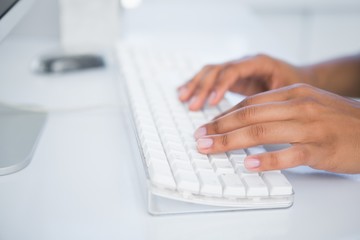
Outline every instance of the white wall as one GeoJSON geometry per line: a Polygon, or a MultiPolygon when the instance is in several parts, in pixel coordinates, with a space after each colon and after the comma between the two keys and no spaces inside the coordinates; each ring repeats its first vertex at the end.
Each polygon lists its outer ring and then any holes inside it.
{"type": "MultiPolygon", "coordinates": [[[[240,5],[249,5],[270,34],[274,34],[280,43],[286,50],[286,59],[295,63],[306,63],[315,62],[324,59],[346,54],[360,52],[360,0],[241,0],[142,0],[146,4],[151,4],[152,2],[169,4],[173,2],[177,4],[183,4],[190,9],[192,5],[196,3],[200,6],[204,6],[204,13],[209,12],[205,9],[209,4],[222,3],[234,3],[237,8],[240,5]]],[[[37,0],[31,12],[23,20],[14,31],[15,34],[40,35],[51,37],[55,39],[59,37],[59,16],[57,0],[37,0]]],[[[235,21],[229,16],[223,19],[232,23],[236,27],[235,21]]],[[[137,9],[128,12],[136,17],[143,17],[136,14],[137,9]]],[[[177,16],[186,16],[186,10],[184,13],[180,12],[175,12],[177,16]]],[[[203,21],[199,15],[198,21],[191,27],[195,27],[199,22],[203,21]]],[[[217,18],[216,14],[210,13],[214,16],[213,20],[215,25],[217,18]]],[[[156,15],[152,20],[156,23],[156,15]]]]}
{"type": "Polygon", "coordinates": [[[360,1],[356,0],[294,0],[290,1],[280,0],[254,0],[246,2],[253,8],[255,13],[262,21],[265,26],[278,36],[280,41],[283,41],[284,45],[290,46],[289,59],[297,63],[308,63],[317,61],[342,55],[352,54],[360,52],[360,1]]]}
{"type": "MultiPolygon", "coordinates": [[[[274,35],[286,54],[282,53],[278,55],[289,61],[300,64],[311,63],[338,56],[356,53],[360,52],[360,0],[143,0],[144,4],[150,6],[156,4],[164,8],[159,15],[145,20],[141,18],[141,10],[134,9],[125,14],[131,15],[132,20],[137,19],[143,22],[150,33],[155,27],[147,25],[152,22],[156,23],[155,18],[163,19],[157,22],[166,26],[166,20],[171,21],[171,17],[179,17],[183,16],[183,26],[185,26],[189,15],[197,6],[200,10],[195,11],[198,15],[195,19],[194,24],[190,25],[190,29],[194,32],[193,28],[200,29],[196,26],[203,22],[213,25],[214,30],[227,21],[226,30],[231,29],[235,32],[239,29],[250,31],[252,29],[246,29],[248,24],[239,21],[240,17],[236,18],[236,14],[241,16],[242,12],[237,10],[243,6],[249,6],[269,34],[274,35]],[[166,17],[164,12],[167,6],[173,5],[175,9],[178,3],[188,7],[186,11],[179,11],[166,17]],[[210,7],[217,4],[220,5],[218,12],[211,12],[210,7]],[[229,4],[233,6],[233,9],[224,11],[229,4]],[[207,20],[207,13],[213,17],[207,20]],[[223,17],[224,13],[229,15],[223,17]]],[[[130,24],[132,29],[142,25],[130,24]]],[[[262,39],[265,43],[268,39],[262,39]]]]}

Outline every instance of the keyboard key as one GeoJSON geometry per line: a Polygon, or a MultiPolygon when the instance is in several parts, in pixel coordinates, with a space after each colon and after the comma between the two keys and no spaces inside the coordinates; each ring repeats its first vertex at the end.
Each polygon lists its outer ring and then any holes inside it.
{"type": "Polygon", "coordinates": [[[166,134],[161,135],[163,142],[180,142],[182,141],[180,136],[170,133],[166,133],[166,134]]]}
{"type": "Polygon", "coordinates": [[[268,172],[264,172],[263,171],[262,176],[265,182],[268,186],[269,187],[270,195],[288,195],[292,194],[293,190],[291,185],[284,175],[282,174],[278,171],[270,171],[268,172]]]}
{"type": "Polygon", "coordinates": [[[221,111],[222,112],[226,111],[230,109],[232,107],[230,103],[224,99],[220,101],[218,105],[218,106],[221,111]]]}
{"type": "Polygon", "coordinates": [[[265,183],[262,179],[258,174],[247,174],[240,177],[243,181],[245,186],[246,186],[247,196],[249,197],[253,197],[268,196],[268,191],[267,187],[265,183]]]}
{"type": "Polygon", "coordinates": [[[195,140],[193,139],[186,139],[188,140],[184,140],[184,145],[188,151],[188,152],[190,151],[194,151],[198,153],[197,150],[197,144],[195,140]]]}
{"type": "Polygon", "coordinates": [[[245,158],[247,156],[246,152],[242,149],[238,149],[240,150],[236,150],[228,152],[228,155],[231,161],[234,158],[245,158]]]}
{"type": "Polygon", "coordinates": [[[214,118],[221,113],[220,112],[216,107],[207,107],[205,108],[204,108],[203,112],[204,112],[207,118],[208,119],[212,120],[214,118]]]}
{"type": "Polygon", "coordinates": [[[259,173],[258,172],[254,172],[247,169],[244,164],[239,164],[238,166],[237,164],[236,173],[241,177],[242,177],[246,175],[259,175],[259,173]]]}
{"type": "Polygon", "coordinates": [[[199,160],[204,160],[209,162],[209,160],[207,156],[208,155],[202,154],[201,154],[196,150],[189,150],[188,153],[190,157],[190,158],[192,161],[199,160]]]}
{"type": "Polygon", "coordinates": [[[155,161],[150,164],[149,168],[149,175],[153,183],[157,185],[158,186],[160,186],[172,189],[176,189],[176,185],[171,171],[168,165],[158,162],[155,161]]]}
{"type": "Polygon", "coordinates": [[[193,161],[192,161],[194,168],[197,172],[208,172],[213,173],[214,171],[209,161],[203,160],[195,160],[193,161]]]}
{"type": "Polygon", "coordinates": [[[167,152],[171,152],[173,150],[180,152],[184,152],[186,151],[183,145],[182,143],[181,145],[181,141],[168,141],[164,143],[165,151],[167,152]]]}
{"type": "Polygon", "coordinates": [[[196,129],[205,124],[208,122],[205,118],[205,120],[196,120],[196,119],[192,121],[195,128],[196,129]]]}
{"type": "Polygon", "coordinates": [[[190,159],[188,155],[184,152],[180,152],[173,149],[172,149],[168,151],[167,154],[169,162],[171,162],[177,160],[186,161],[190,161],[190,159]]]}
{"type": "Polygon", "coordinates": [[[171,162],[171,168],[175,174],[180,171],[186,171],[193,172],[194,170],[192,164],[188,161],[176,160],[171,162]]]}
{"type": "Polygon", "coordinates": [[[216,174],[214,173],[202,172],[198,172],[198,176],[200,181],[200,194],[202,194],[212,196],[222,196],[222,187],[220,183],[216,174]]]}
{"type": "Polygon", "coordinates": [[[239,150],[237,151],[233,151],[228,153],[230,160],[231,163],[236,172],[242,167],[244,163],[244,159],[246,158],[246,154],[243,150],[239,150]]]}
{"type": "Polygon", "coordinates": [[[212,165],[215,172],[219,175],[219,174],[228,173],[234,173],[234,170],[231,164],[227,159],[227,161],[223,161],[224,160],[220,161],[216,161],[212,162],[212,165]]]}
{"type": "Polygon", "coordinates": [[[206,121],[205,115],[200,111],[192,111],[188,112],[188,114],[191,120],[199,120],[206,121]]]}
{"type": "Polygon", "coordinates": [[[144,140],[143,145],[142,143],[143,149],[145,153],[153,149],[154,150],[161,151],[163,150],[163,146],[162,146],[161,142],[158,141],[144,140]]]}
{"type": "Polygon", "coordinates": [[[173,127],[166,126],[162,125],[163,126],[159,126],[158,130],[161,135],[170,134],[168,135],[178,136],[178,133],[177,128],[174,124],[173,127]]]}
{"type": "Polygon", "coordinates": [[[154,161],[160,161],[168,163],[167,162],[167,158],[164,152],[162,151],[152,149],[148,149],[148,150],[149,151],[145,152],[145,156],[146,162],[148,166],[154,161]]]}
{"type": "Polygon", "coordinates": [[[226,154],[224,153],[221,153],[217,154],[210,154],[209,157],[211,162],[218,161],[223,161],[221,160],[228,161],[228,158],[226,154]]]}
{"type": "Polygon", "coordinates": [[[233,173],[231,174],[224,174],[220,175],[220,180],[224,190],[223,191],[223,196],[226,197],[245,197],[246,195],[246,190],[244,185],[238,175],[233,173]]]}
{"type": "Polygon", "coordinates": [[[187,191],[194,193],[199,193],[200,185],[198,178],[195,174],[195,173],[187,171],[178,171],[175,176],[176,181],[178,190],[187,191]]]}
{"type": "Polygon", "coordinates": [[[265,153],[266,151],[266,149],[262,146],[255,146],[257,147],[252,147],[245,149],[245,151],[248,156],[253,155],[262,154],[260,153],[265,153]]]}

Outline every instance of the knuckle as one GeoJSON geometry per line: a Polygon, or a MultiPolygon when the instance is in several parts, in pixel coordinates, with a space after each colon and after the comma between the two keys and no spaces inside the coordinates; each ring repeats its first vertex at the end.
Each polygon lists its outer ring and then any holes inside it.
{"type": "Polygon", "coordinates": [[[281,168],[280,163],[279,155],[275,153],[269,153],[268,165],[269,169],[279,169],[281,168]]]}
{"type": "Polygon", "coordinates": [[[209,88],[208,84],[209,85],[206,81],[201,81],[198,85],[198,91],[202,92],[203,91],[207,89],[208,88],[209,88]]]}
{"type": "Polygon", "coordinates": [[[206,64],[208,65],[204,65],[201,70],[202,71],[208,71],[214,67],[216,65],[210,64],[206,64]]]}
{"type": "Polygon", "coordinates": [[[219,66],[215,65],[208,65],[203,68],[203,69],[198,75],[196,79],[198,87],[199,90],[204,91],[210,91],[214,86],[216,84],[217,74],[219,70],[219,66]]]}
{"type": "Polygon", "coordinates": [[[256,108],[252,107],[244,107],[246,108],[239,109],[236,113],[236,118],[240,120],[246,120],[253,119],[256,114],[256,108]]]}
{"type": "Polygon", "coordinates": [[[298,149],[300,148],[296,149],[294,153],[294,157],[292,159],[292,165],[294,166],[303,164],[307,162],[308,161],[308,157],[309,155],[305,149],[298,149]]]}
{"type": "Polygon", "coordinates": [[[300,101],[301,111],[304,113],[312,115],[313,114],[317,114],[319,112],[319,108],[320,106],[316,99],[312,97],[305,97],[300,101]]]}
{"type": "Polygon", "coordinates": [[[225,65],[224,65],[222,69],[221,70],[221,76],[225,77],[224,78],[229,75],[231,75],[235,73],[236,65],[235,63],[229,63],[225,65]]]}
{"type": "Polygon", "coordinates": [[[220,137],[220,141],[222,148],[226,149],[228,146],[228,135],[225,134],[220,137]]]}
{"type": "Polygon", "coordinates": [[[295,96],[301,96],[306,95],[304,96],[311,95],[313,93],[314,89],[311,85],[303,83],[296,83],[292,85],[292,91],[295,96]]]}
{"type": "Polygon", "coordinates": [[[212,125],[213,130],[215,134],[219,134],[221,131],[221,125],[218,120],[217,120],[213,122],[212,125]]]}
{"type": "Polygon", "coordinates": [[[254,60],[257,61],[261,62],[262,63],[272,61],[272,58],[269,56],[265,54],[259,53],[261,54],[257,54],[254,56],[254,60]]]}
{"type": "Polygon", "coordinates": [[[259,124],[258,125],[254,125],[250,127],[249,131],[250,137],[256,140],[260,140],[263,139],[263,138],[266,134],[266,129],[263,125],[259,124]]]}
{"type": "Polygon", "coordinates": [[[222,65],[220,64],[208,64],[202,67],[204,68],[201,69],[201,73],[206,74],[207,74],[213,71],[217,71],[222,68],[222,65]]]}
{"type": "Polygon", "coordinates": [[[213,84],[205,79],[204,79],[199,83],[197,88],[199,92],[207,93],[210,92],[213,86],[213,84]]]}
{"type": "Polygon", "coordinates": [[[252,105],[253,100],[252,97],[246,97],[246,98],[236,105],[236,107],[241,108],[252,105]]]}
{"type": "Polygon", "coordinates": [[[197,79],[193,78],[189,80],[185,83],[185,85],[184,86],[188,88],[190,88],[197,84],[196,80],[197,79]]]}

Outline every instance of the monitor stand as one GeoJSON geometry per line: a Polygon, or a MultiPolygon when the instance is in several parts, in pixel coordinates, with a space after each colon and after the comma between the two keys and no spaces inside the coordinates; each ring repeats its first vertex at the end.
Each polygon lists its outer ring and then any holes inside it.
{"type": "Polygon", "coordinates": [[[38,112],[33,112],[9,107],[0,104],[0,176],[10,174],[18,171],[26,167],[30,162],[43,129],[46,123],[47,115],[46,113],[38,112]]]}

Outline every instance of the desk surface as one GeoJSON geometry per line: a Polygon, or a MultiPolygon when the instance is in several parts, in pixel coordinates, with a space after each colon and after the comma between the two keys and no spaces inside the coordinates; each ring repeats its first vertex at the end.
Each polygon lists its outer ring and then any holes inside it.
{"type": "MultiPolygon", "coordinates": [[[[316,171],[301,167],[285,171],[295,190],[295,204],[289,209],[177,215],[154,217],[147,213],[142,190],[139,185],[132,152],[128,142],[128,135],[122,111],[121,98],[114,89],[115,79],[115,69],[111,67],[107,70],[64,77],[62,82],[60,76],[50,79],[29,75],[28,69],[18,68],[16,72],[5,69],[6,63],[13,61],[19,53],[8,53],[0,56],[0,70],[1,74],[0,87],[1,100],[38,103],[53,108],[77,106],[78,111],[55,111],[50,114],[46,127],[31,164],[23,170],[15,174],[0,177],[0,240],[47,239],[212,239],[360,239],[359,219],[360,213],[360,175],[338,175],[316,171]],[[17,97],[7,93],[4,89],[8,83],[3,77],[25,77],[24,83],[29,91],[24,91],[20,84],[17,97]],[[34,81],[32,85],[25,81],[34,81]],[[85,106],[97,106],[92,109],[85,106]],[[43,89],[48,89],[46,94],[43,89]]],[[[21,44],[27,52],[26,56],[32,56],[45,46],[51,48],[52,44],[36,43],[34,48],[21,44]]],[[[0,47],[0,51],[5,52],[1,48],[11,47],[12,43],[0,47]]]]}

